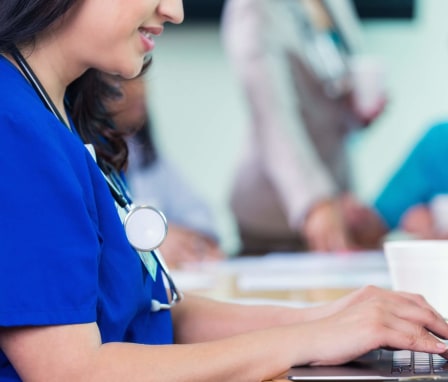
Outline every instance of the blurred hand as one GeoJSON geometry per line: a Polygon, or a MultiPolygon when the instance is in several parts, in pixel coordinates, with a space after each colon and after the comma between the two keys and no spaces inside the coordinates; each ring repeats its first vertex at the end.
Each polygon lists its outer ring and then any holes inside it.
{"type": "Polygon", "coordinates": [[[378,101],[377,105],[368,112],[360,110],[354,106],[355,113],[363,126],[366,127],[368,126],[378,118],[384,111],[388,102],[387,98],[383,98],[378,101]]]}
{"type": "Polygon", "coordinates": [[[160,248],[165,260],[170,267],[175,268],[180,266],[181,264],[190,262],[213,261],[224,259],[226,257],[219,247],[218,243],[207,236],[187,228],[182,227],[178,225],[170,224],[168,230],[167,236],[160,248]]]}
{"type": "Polygon", "coordinates": [[[387,232],[387,228],[377,213],[372,209],[362,204],[351,194],[348,193],[341,196],[340,201],[344,220],[348,231],[353,241],[359,249],[365,249],[380,248],[382,243],[382,239],[387,232]]]}
{"type": "Polygon", "coordinates": [[[348,233],[342,212],[341,205],[337,199],[330,199],[321,202],[314,206],[309,213],[305,221],[303,229],[303,233],[308,244],[309,250],[326,252],[331,251],[347,251],[356,249],[348,233]]]}
{"type": "Polygon", "coordinates": [[[400,228],[409,233],[421,239],[447,239],[447,235],[438,232],[436,227],[435,220],[430,210],[430,208],[425,205],[416,205],[418,206],[411,207],[403,216],[400,223],[400,228]]]}

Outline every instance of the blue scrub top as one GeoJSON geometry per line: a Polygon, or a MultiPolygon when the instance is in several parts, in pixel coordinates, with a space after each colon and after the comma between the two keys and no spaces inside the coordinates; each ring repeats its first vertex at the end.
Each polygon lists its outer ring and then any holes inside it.
{"type": "Polygon", "coordinates": [[[448,121],[442,121],[432,126],[423,136],[412,150],[409,155],[400,167],[390,179],[376,200],[374,206],[389,228],[394,229],[398,227],[401,219],[408,209],[417,205],[430,203],[433,198],[440,194],[448,194],[448,176],[447,172],[448,156],[448,121]]]}
{"type": "MultiPolygon", "coordinates": [[[[97,322],[103,342],[119,341],[149,344],[166,344],[173,342],[172,323],[170,311],[150,312],[151,298],[165,302],[167,297],[159,269],[155,280],[148,274],[136,252],[130,247],[110,192],[95,162],[78,137],[73,134],[46,109],[33,89],[11,63],[0,56],[0,160],[1,168],[0,195],[2,214],[0,221],[0,326],[10,327],[28,325],[34,326],[90,323],[97,322]]],[[[0,381],[20,381],[4,354],[0,350],[0,381]]]]}

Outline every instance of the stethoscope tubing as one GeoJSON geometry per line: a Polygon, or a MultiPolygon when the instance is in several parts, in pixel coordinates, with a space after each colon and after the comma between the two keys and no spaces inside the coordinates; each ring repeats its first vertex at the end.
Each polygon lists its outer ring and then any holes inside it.
{"type": "MultiPolygon", "coordinates": [[[[125,184],[115,169],[102,160],[98,158],[97,163],[114,199],[118,205],[126,211],[126,216],[123,223],[130,243],[136,250],[143,251],[151,251],[160,246],[166,237],[168,228],[167,221],[163,213],[154,207],[146,206],[135,206],[125,184]],[[129,222],[136,213],[144,209],[150,211],[159,219],[159,225],[161,228],[156,236],[160,239],[146,246],[136,245],[130,239],[126,227],[130,226],[129,222]]],[[[71,131],[71,128],[65,121],[54,104],[43,86],[16,46],[12,44],[10,52],[12,56],[40,98],[43,103],[55,116],[59,121],[71,131]]],[[[147,226],[144,231],[145,233],[150,229],[147,226]]]]}
{"type": "MultiPolygon", "coordinates": [[[[124,182],[115,169],[100,159],[97,163],[114,199],[118,205],[126,211],[126,215],[123,222],[124,227],[129,243],[136,251],[145,252],[150,252],[153,257],[168,281],[172,296],[172,301],[167,303],[162,303],[155,299],[151,299],[151,312],[170,309],[183,299],[183,295],[177,288],[171,276],[168,268],[162,256],[159,256],[157,248],[161,245],[167,234],[168,226],[166,218],[162,212],[153,207],[145,205],[138,206],[134,205],[132,199],[124,182]],[[137,245],[130,240],[127,230],[131,220],[140,211],[150,211],[159,221],[160,228],[159,233],[159,239],[150,245],[144,246],[137,245]]],[[[57,119],[71,131],[71,127],[67,124],[55,106],[41,83],[15,45],[13,45],[10,51],[12,56],[38,95],[45,106],[54,114],[57,119]]],[[[145,232],[150,228],[146,227],[145,232]]]]}

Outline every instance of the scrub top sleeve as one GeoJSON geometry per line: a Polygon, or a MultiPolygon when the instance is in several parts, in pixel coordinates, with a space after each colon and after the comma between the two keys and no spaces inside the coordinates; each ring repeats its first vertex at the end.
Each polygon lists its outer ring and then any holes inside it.
{"type": "Polygon", "coordinates": [[[31,106],[27,114],[4,111],[0,114],[0,125],[2,129],[2,138],[0,142],[0,162],[5,164],[2,169],[3,176],[0,185],[0,198],[5,219],[0,219],[0,268],[2,272],[0,279],[0,326],[66,324],[92,322],[96,317],[96,300],[98,285],[98,265],[101,242],[96,225],[94,204],[92,200],[93,191],[86,167],[86,152],[82,144],[45,109],[31,106]]]}

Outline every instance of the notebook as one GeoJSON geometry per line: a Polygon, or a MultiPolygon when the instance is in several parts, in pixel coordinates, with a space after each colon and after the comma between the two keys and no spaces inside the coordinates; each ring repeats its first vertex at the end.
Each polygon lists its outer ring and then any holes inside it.
{"type": "Polygon", "coordinates": [[[448,381],[448,364],[447,360],[438,355],[400,350],[391,351],[387,350],[378,350],[369,353],[345,365],[339,366],[311,367],[292,367],[288,373],[288,379],[292,381],[395,381],[444,380],[448,381]]]}

